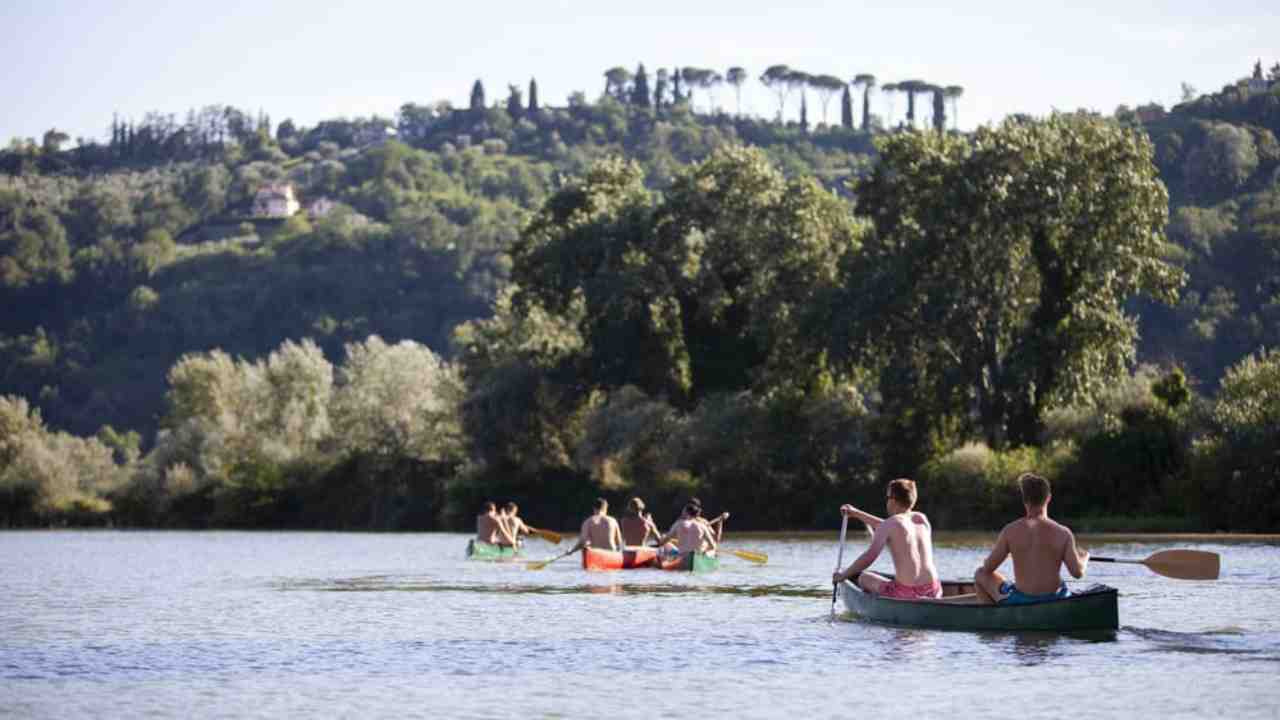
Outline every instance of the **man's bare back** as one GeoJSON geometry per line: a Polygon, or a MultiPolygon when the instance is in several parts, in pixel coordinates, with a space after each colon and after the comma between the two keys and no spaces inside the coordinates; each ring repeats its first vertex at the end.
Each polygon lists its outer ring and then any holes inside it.
{"type": "Polygon", "coordinates": [[[1017,479],[1025,513],[1023,518],[1010,523],[1002,529],[988,558],[974,573],[977,596],[985,603],[1014,604],[1043,601],[1066,596],[1069,592],[1061,578],[1061,569],[1064,564],[1074,578],[1083,578],[1090,554],[1077,549],[1075,538],[1070,529],[1048,518],[1048,509],[1052,495],[1050,481],[1033,473],[1025,473],[1017,479]],[[1014,578],[1010,583],[997,569],[1011,554],[1013,558],[1014,578]]]}
{"type": "Polygon", "coordinates": [[[512,545],[512,537],[502,524],[497,515],[492,513],[477,515],[477,541],[497,545],[512,545]]]}
{"type": "Polygon", "coordinates": [[[630,515],[625,517],[620,521],[622,537],[625,545],[630,546],[639,546],[644,545],[651,532],[652,523],[646,516],[630,515]]]}
{"type": "Polygon", "coordinates": [[[900,583],[916,586],[931,584],[939,580],[932,556],[931,526],[926,516],[919,512],[909,512],[889,516],[875,532],[888,534],[886,540],[895,568],[895,580],[900,583]]]}
{"type": "Polygon", "coordinates": [[[583,522],[580,531],[580,541],[584,541],[594,548],[616,551],[620,549],[621,541],[621,534],[619,526],[615,519],[605,514],[594,514],[583,522]]]}
{"type": "Polygon", "coordinates": [[[1014,572],[1014,583],[1021,592],[1029,594],[1042,594],[1056,592],[1062,586],[1061,569],[1064,564],[1075,579],[1083,577],[1084,571],[1076,550],[1074,535],[1068,528],[1046,517],[1021,518],[1009,524],[1002,531],[993,554],[1001,549],[1002,542],[1008,555],[1012,556],[1014,572]]]}
{"type": "Polygon", "coordinates": [[[683,517],[674,524],[670,534],[674,534],[680,553],[699,552],[714,552],[716,548],[713,534],[707,525],[698,518],[683,517]]]}

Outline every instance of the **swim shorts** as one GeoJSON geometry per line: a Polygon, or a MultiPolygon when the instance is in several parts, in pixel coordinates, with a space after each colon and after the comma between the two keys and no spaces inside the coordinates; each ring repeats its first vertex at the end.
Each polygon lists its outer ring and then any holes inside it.
{"type": "Polygon", "coordinates": [[[1000,587],[1001,594],[1006,594],[1006,597],[998,602],[999,605],[1015,605],[1032,604],[1065,598],[1070,596],[1070,592],[1064,582],[1056,592],[1037,594],[1028,594],[1021,592],[1012,582],[1006,581],[1000,587]]]}
{"type": "Polygon", "coordinates": [[[891,580],[881,586],[879,594],[883,597],[912,600],[919,599],[934,599],[942,597],[942,591],[941,584],[936,581],[932,583],[916,586],[901,584],[891,580]]]}

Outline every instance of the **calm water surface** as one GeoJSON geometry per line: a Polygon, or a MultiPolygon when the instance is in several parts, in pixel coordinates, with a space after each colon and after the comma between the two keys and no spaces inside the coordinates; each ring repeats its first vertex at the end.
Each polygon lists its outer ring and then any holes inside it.
{"type": "MultiPolygon", "coordinates": [[[[1223,554],[1223,578],[1213,583],[1161,579],[1140,566],[1093,565],[1089,580],[1121,588],[1121,631],[1098,638],[1047,634],[963,633],[886,628],[844,616],[832,624],[829,577],[835,562],[835,538],[739,538],[737,547],[769,553],[764,567],[726,556],[719,572],[699,577],[651,570],[587,574],[571,556],[540,571],[463,560],[466,535],[290,533],[0,532],[0,717],[578,717],[641,718],[699,715],[744,717],[832,717],[858,704],[911,717],[1280,717],[1280,545],[1275,542],[1085,542],[1096,554],[1140,558],[1167,547],[1193,547],[1223,554]]],[[[987,537],[940,538],[936,558],[944,578],[969,576],[985,554],[987,537]]],[[[550,558],[559,548],[534,540],[526,550],[532,559],[550,558]]],[[[862,535],[846,549],[846,563],[866,545],[862,535]]]]}

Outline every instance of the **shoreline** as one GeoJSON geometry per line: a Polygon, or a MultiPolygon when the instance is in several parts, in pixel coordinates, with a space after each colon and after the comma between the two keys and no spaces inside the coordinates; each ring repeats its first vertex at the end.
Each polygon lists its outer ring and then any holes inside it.
{"type": "MultiPolygon", "coordinates": [[[[369,530],[353,529],[343,530],[291,528],[168,528],[83,526],[85,527],[22,527],[0,528],[0,534],[27,532],[76,532],[129,533],[142,532],[165,533],[297,533],[320,534],[433,535],[472,535],[466,530],[369,530]]],[[[1076,538],[1083,542],[1161,542],[1280,543],[1280,533],[1212,532],[1110,532],[1076,532],[1076,538]]],[[[835,527],[829,530],[760,530],[726,531],[732,542],[741,539],[772,540],[786,542],[838,541],[839,529],[835,527]]],[[[934,532],[935,542],[941,544],[991,544],[999,533],[993,530],[940,530],[934,532]]],[[[855,532],[851,528],[846,542],[854,542],[867,536],[861,529],[855,532]]],[[[575,531],[557,531],[569,538],[576,535],[575,531]]]]}

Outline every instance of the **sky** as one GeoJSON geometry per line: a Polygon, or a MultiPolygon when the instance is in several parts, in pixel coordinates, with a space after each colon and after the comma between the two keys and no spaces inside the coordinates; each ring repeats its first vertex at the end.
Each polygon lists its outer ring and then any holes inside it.
{"type": "MultiPolygon", "coordinates": [[[[138,119],[150,110],[178,115],[205,105],[224,104],[309,126],[323,119],[395,115],[400,105],[445,100],[465,107],[473,81],[482,80],[490,102],[505,99],[509,83],[525,88],[536,77],[542,105],[562,105],[575,90],[594,100],[604,88],[603,71],[618,64],[632,70],[642,61],[651,74],[660,66],[745,67],[752,79],[743,88],[743,112],[773,117],[778,101],[756,79],[767,66],[782,63],[801,70],[847,78],[871,72],[881,84],[910,78],[965,88],[957,106],[960,128],[995,122],[1012,113],[1044,114],[1081,108],[1104,112],[1154,101],[1169,107],[1180,100],[1182,82],[1207,93],[1248,74],[1258,58],[1267,69],[1280,60],[1280,15],[1271,3],[1240,0],[1197,1],[1087,0],[1073,3],[999,0],[955,6],[934,3],[719,0],[644,1],[476,0],[469,2],[339,2],[288,0],[193,2],[186,0],[3,0],[0,4],[0,47],[7,48],[6,74],[0,86],[0,144],[19,136],[37,138],[52,127],[75,137],[106,139],[113,114],[138,119]]],[[[727,86],[716,93],[720,106],[734,109],[733,90],[727,86]]],[[[884,115],[890,101],[872,94],[872,111],[884,115]]],[[[811,95],[809,120],[820,120],[821,108],[811,95]]],[[[895,117],[902,117],[906,98],[892,100],[895,117]]],[[[838,102],[831,102],[831,120],[839,118],[838,102]]]]}

